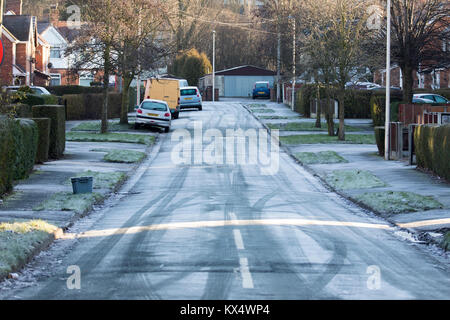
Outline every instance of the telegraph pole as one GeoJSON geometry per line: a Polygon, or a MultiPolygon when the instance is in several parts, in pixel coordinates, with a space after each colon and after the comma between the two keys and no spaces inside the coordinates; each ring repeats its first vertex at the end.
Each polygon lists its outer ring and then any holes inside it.
{"type": "Polygon", "coordinates": [[[292,90],[292,110],[296,109],[295,108],[295,94],[296,74],[296,21],[295,17],[291,18],[293,19],[293,71],[292,90]]]}

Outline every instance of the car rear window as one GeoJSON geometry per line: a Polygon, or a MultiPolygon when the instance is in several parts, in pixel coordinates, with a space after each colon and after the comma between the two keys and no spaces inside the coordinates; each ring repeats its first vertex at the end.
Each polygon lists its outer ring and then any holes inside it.
{"type": "Polygon", "coordinates": [[[182,90],[181,91],[181,96],[189,96],[196,95],[197,93],[196,89],[184,89],[182,90]]]}
{"type": "Polygon", "coordinates": [[[266,83],[258,83],[254,86],[257,88],[267,88],[268,86],[268,84],[266,83]]]}
{"type": "Polygon", "coordinates": [[[154,102],[145,102],[141,105],[141,109],[148,110],[162,111],[166,111],[167,110],[167,106],[165,104],[154,102]]]}

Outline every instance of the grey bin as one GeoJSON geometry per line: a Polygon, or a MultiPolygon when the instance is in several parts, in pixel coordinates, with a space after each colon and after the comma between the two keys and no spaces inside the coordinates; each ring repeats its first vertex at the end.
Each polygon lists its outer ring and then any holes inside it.
{"type": "Polygon", "coordinates": [[[93,187],[93,177],[81,177],[77,178],[73,178],[71,179],[72,183],[73,191],[74,194],[91,193],[92,193],[93,187]]]}

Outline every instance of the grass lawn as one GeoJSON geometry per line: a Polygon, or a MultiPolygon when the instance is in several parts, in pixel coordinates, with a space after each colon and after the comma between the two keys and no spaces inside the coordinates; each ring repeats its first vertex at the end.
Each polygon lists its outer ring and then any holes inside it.
{"type": "MultiPolygon", "coordinates": [[[[72,131],[100,131],[101,127],[101,121],[87,121],[89,122],[84,122],[75,127],[70,130],[72,131]]],[[[134,128],[134,122],[130,122],[129,124],[123,125],[125,124],[120,124],[119,121],[109,121],[108,128],[109,131],[124,131],[133,130],[134,128]]]]}
{"type": "MultiPolygon", "coordinates": [[[[95,172],[90,170],[78,174],[74,177],[93,177],[93,189],[112,189],[118,184],[122,182],[126,179],[126,174],[122,172],[111,172],[107,173],[103,172],[95,172]]],[[[71,180],[69,179],[66,183],[66,185],[71,185],[71,180]]]]}
{"type": "Polygon", "coordinates": [[[155,137],[153,136],[137,134],[117,133],[110,133],[102,134],[98,133],[78,132],[67,132],[66,137],[67,141],[90,142],[109,142],[130,143],[134,143],[150,145],[154,143],[155,137]]]}
{"type": "Polygon", "coordinates": [[[298,135],[286,136],[280,137],[280,141],[285,144],[291,145],[302,144],[375,144],[375,138],[374,134],[346,134],[346,141],[340,141],[337,136],[329,136],[326,134],[312,134],[310,135],[298,135]]]}
{"type": "Polygon", "coordinates": [[[431,196],[424,196],[409,192],[397,192],[388,191],[384,192],[365,193],[355,198],[355,199],[381,213],[394,214],[423,211],[443,208],[443,205],[437,201],[431,196]]]}
{"type": "Polygon", "coordinates": [[[254,113],[274,113],[276,112],[272,109],[266,109],[263,108],[259,109],[251,109],[251,112],[254,113]]]}
{"type": "Polygon", "coordinates": [[[250,108],[265,108],[266,106],[266,104],[251,104],[247,106],[250,108]]]}
{"type": "Polygon", "coordinates": [[[344,163],[348,163],[348,161],[344,158],[335,152],[333,151],[323,151],[318,153],[306,152],[297,153],[296,152],[295,157],[304,164],[323,164],[344,163]]]}
{"type": "Polygon", "coordinates": [[[92,151],[103,152],[107,152],[103,159],[108,162],[119,163],[136,163],[141,161],[146,158],[146,154],[142,152],[131,150],[125,150],[113,149],[109,150],[103,149],[95,149],[92,151]]]}
{"type": "Polygon", "coordinates": [[[446,232],[448,233],[444,234],[444,239],[442,240],[441,247],[446,251],[450,251],[450,232],[446,232]]]}
{"type": "Polygon", "coordinates": [[[105,197],[100,194],[96,193],[79,194],[75,194],[66,192],[61,192],[53,195],[47,200],[42,203],[38,206],[32,209],[39,211],[73,211],[79,214],[85,213],[91,209],[93,205],[99,202],[105,197]]]}
{"type": "MultiPolygon", "coordinates": [[[[282,131],[322,131],[326,132],[328,131],[327,124],[321,126],[323,127],[319,128],[315,127],[315,123],[313,122],[290,122],[292,123],[278,124],[268,124],[267,126],[271,129],[278,129],[282,131]]],[[[346,125],[345,128],[346,132],[354,132],[361,131],[362,129],[346,125]]]]}
{"type": "Polygon", "coordinates": [[[267,120],[281,120],[298,119],[302,117],[298,116],[279,116],[273,115],[275,116],[259,116],[260,119],[267,120]]]}
{"type": "Polygon", "coordinates": [[[26,263],[29,256],[36,247],[53,236],[54,233],[58,228],[43,221],[32,220],[32,221],[17,223],[0,223],[0,279],[7,276],[11,272],[12,272],[23,263],[26,263]]]}
{"type": "Polygon", "coordinates": [[[362,189],[369,188],[382,187],[386,186],[386,184],[370,172],[365,170],[360,170],[354,169],[352,170],[336,170],[329,174],[324,177],[328,184],[332,186],[336,189],[342,190],[353,189],[362,189]]]}

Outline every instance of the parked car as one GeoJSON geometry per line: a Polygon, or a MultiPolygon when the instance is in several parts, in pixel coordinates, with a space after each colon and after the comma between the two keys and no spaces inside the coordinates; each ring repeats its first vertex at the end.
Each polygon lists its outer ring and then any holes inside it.
{"type": "MultiPolygon", "coordinates": [[[[51,94],[48,90],[43,87],[35,86],[29,86],[29,87],[33,92],[34,94],[39,95],[51,95],[51,94]]],[[[16,92],[22,87],[20,86],[7,86],[6,89],[7,92],[16,92]]]]}
{"type": "Polygon", "coordinates": [[[171,125],[171,121],[172,117],[169,106],[165,101],[159,100],[150,99],[146,99],[138,106],[136,110],[135,129],[137,129],[141,126],[144,125],[161,128],[167,133],[170,131],[171,125]]]}
{"type": "Polygon", "coordinates": [[[427,102],[421,102],[424,103],[431,103],[446,104],[450,104],[450,100],[449,100],[444,97],[443,96],[431,93],[424,93],[422,94],[414,94],[413,99],[419,99],[427,102]]]}
{"type": "Polygon", "coordinates": [[[432,104],[436,102],[427,99],[419,98],[413,98],[412,102],[415,104],[432,104]]]}
{"type": "Polygon", "coordinates": [[[348,89],[359,90],[371,90],[380,88],[381,86],[375,83],[369,82],[350,82],[346,84],[346,88],[348,89]]]}
{"type": "Polygon", "coordinates": [[[196,87],[184,87],[180,89],[180,109],[193,108],[197,108],[200,112],[202,109],[202,97],[198,88],[196,87]]]}
{"type": "Polygon", "coordinates": [[[255,99],[259,97],[269,98],[270,100],[270,86],[269,82],[265,81],[260,81],[262,82],[256,82],[254,85],[253,92],[252,97],[253,95],[253,99],[255,99]]]}

